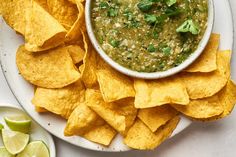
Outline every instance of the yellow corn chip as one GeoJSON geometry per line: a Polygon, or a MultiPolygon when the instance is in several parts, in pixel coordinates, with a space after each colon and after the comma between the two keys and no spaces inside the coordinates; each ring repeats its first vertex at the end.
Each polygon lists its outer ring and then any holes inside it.
{"type": "Polygon", "coordinates": [[[101,144],[105,145],[109,145],[116,134],[116,131],[108,125],[107,125],[103,119],[102,119],[93,111],[83,103],[81,103],[72,113],[68,119],[66,127],[64,131],[65,136],[79,135],[91,141],[101,144]]]}
{"type": "Polygon", "coordinates": [[[76,1],[78,0],[67,0],[70,2],[74,4],[76,4],[76,1]]]}
{"type": "Polygon", "coordinates": [[[90,88],[97,85],[97,78],[96,74],[97,64],[97,57],[96,52],[95,50],[91,48],[91,45],[86,34],[85,33],[81,33],[83,34],[83,38],[85,53],[83,60],[83,68],[81,68],[82,72],[81,73],[81,77],[84,83],[87,88],[90,88]]]}
{"type": "Polygon", "coordinates": [[[82,31],[82,32],[86,32],[85,29],[86,31],[85,24],[85,17],[84,6],[80,1],[76,1],[76,4],[79,11],[79,13],[76,20],[66,35],[66,40],[67,42],[71,41],[75,41],[80,39],[82,34],[81,33],[81,29],[82,31]]]}
{"type": "Polygon", "coordinates": [[[177,115],[176,117],[172,119],[163,126],[161,127],[154,133],[140,120],[138,118],[135,123],[130,129],[127,134],[127,135],[124,140],[124,143],[128,146],[135,149],[146,150],[154,149],[155,148],[160,145],[163,141],[169,138],[176,127],[180,119],[177,115]]]}
{"type": "Polygon", "coordinates": [[[211,72],[217,69],[217,67],[216,56],[220,41],[220,35],[218,34],[212,34],[207,45],[205,49],[202,53],[200,57],[189,67],[184,71],[191,72],[211,72]]]}
{"type": "Polygon", "coordinates": [[[125,134],[128,128],[132,125],[133,121],[136,116],[137,110],[135,109],[133,104],[131,103],[119,104],[125,102],[109,103],[104,102],[104,101],[100,92],[100,91],[92,89],[87,89],[86,92],[86,104],[93,110],[101,117],[110,125],[119,132],[123,134],[125,134]],[[129,110],[129,111],[127,110],[128,108],[129,110]]]}
{"type": "Polygon", "coordinates": [[[109,102],[111,102],[119,100],[124,98],[133,97],[135,96],[135,92],[133,86],[133,80],[111,68],[111,67],[100,58],[99,60],[97,73],[97,77],[100,88],[104,101],[109,102]]]}
{"type": "Polygon", "coordinates": [[[47,3],[47,0],[33,0],[36,2],[48,12],[49,11],[47,3]]]}
{"type": "Polygon", "coordinates": [[[35,106],[43,108],[51,112],[61,116],[66,119],[68,119],[73,110],[80,104],[80,102],[84,101],[84,96],[85,92],[84,87],[81,81],[77,81],[77,82],[73,84],[63,88],[57,89],[50,89],[42,88],[38,87],[32,100],[32,102],[35,106]]]}
{"type": "Polygon", "coordinates": [[[209,118],[203,119],[198,119],[196,120],[207,121],[212,121],[220,119],[225,117],[229,115],[232,111],[235,105],[236,101],[236,87],[235,83],[231,80],[229,80],[226,87],[225,87],[217,94],[219,98],[220,104],[223,108],[224,109],[223,113],[217,116],[209,118]]]}
{"type": "Polygon", "coordinates": [[[88,51],[85,55],[83,60],[84,62],[82,71],[81,76],[82,79],[86,87],[89,88],[94,86],[97,85],[96,67],[97,66],[96,55],[96,53],[93,49],[92,51],[88,51]]]}
{"type": "Polygon", "coordinates": [[[198,119],[202,119],[211,118],[220,115],[224,110],[223,106],[222,106],[218,97],[218,95],[217,95],[207,98],[195,100],[191,100],[189,104],[185,106],[182,105],[178,105],[172,104],[172,108],[173,107],[180,112],[192,118],[198,119]]]}
{"type": "Polygon", "coordinates": [[[72,59],[74,64],[76,64],[82,62],[85,55],[85,52],[80,46],[76,45],[70,45],[66,47],[68,48],[67,49],[72,59]]]}
{"type": "Polygon", "coordinates": [[[235,83],[231,80],[229,80],[226,87],[221,91],[220,90],[219,97],[220,102],[224,109],[224,111],[220,116],[219,118],[223,118],[229,115],[232,111],[236,103],[236,87],[235,83]]]}
{"type": "Polygon", "coordinates": [[[40,113],[49,112],[47,110],[41,107],[35,106],[35,108],[36,112],[40,113]]]}
{"type": "Polygon", "coordinates": [[[17,32],[24,35],[25,33],[26,21],[25,16],[25,12],[30,9],[31,0],[0,0],[0,12],[2,15],[4,19],[8,24],[11,27],[17,32]]]}
{"type": "Polygon", "coordinates": [[[217,93],[226,85],[230,75],[230,64],[231,52],[229,51],[221,51],[217,53],[217,62],[218,70],[213,72],[207,73],[183,73],[178,76],[179,78],[183,80],[183,82],[187,89],[189,95],[191,99],[198,99],[212,96],[217,93]]]}
{"type": "Polygon", "coordinates": [[[67,1],[68,0],[47,0],[47,4],[49,9],[50,14],[54,17],[68,30],[70,29],[75,22],[77,18],[78,14],[78,9],[76,5],[72,3],[67,1]]]}
{"type": "Polygon", "coordinates": [[[144,109],[140,109],[138,113],[138,116],[141,121],[147,125],[152,132],[156,132],[158,128],[165,124],[171,119],[175,117],[178,113],[178,112],[169,106],[167,105],[163,105],[165,106],[160,106],[153,108],[144,109]]]}
{"type": "Polygon", "coordinates": [[[122,99],[118,101],[114,102],[113,101],[113,105],[112,108],[120,114],[125,116],[125,122],[126,128],[124,132],[122,132],[120,133],[124,136],[126,136],[127,132],[129,129],[133,124],[135,120],[137,115],[137,111],[138,111],[134,106],[134,99],[132,98],[125,98],[127,99],[122,99]]]}
{"type": "Polygon", "coordinates": [[[105,145],[106,146],[110,145],[111,141],[112,141],[116,134],[116,132],[112,127],[107,124],[103,124],[105,125],[95,127],[95,128],[85,134],[84,133],[84,138],[85,138],[93,142],[94,142],[105,145]]]}
{"type": "Polygon", "coordinates": [[[73,62],[68,52],[67,52],[65,47],[61,47],[56,49],[50,50],[46,52],[42,53],[32,53],[27,51],[24,46],[20,46],[17,52],[16,57],[16,62],[19,70],[22,76],[28,81],[35,85],[46,88],[60,88],[68,85],[75,82],[79,79],[80,75],[78,71],[74,68],[73,62]]]}
{"type": "Polygon", "coordinates": [[[185,86],[181,83],[177,77],[169,77],[169,78],[154,80],[142,80],[136,79],[134,82],[134,87],[136,92],[135,99],[135,107],[138,108],[149,108],[159,106],[166,104],[173,103],[177,104],[186,105],[189,103],[189,97],[186,90],[185,86]]]}
{"type": "Polygon", "coordinates": [[[64,27],[36,2],[32,1],[31,6],[26,12],[26,25],[25,38],[26,42],[25,46],[28,51],[32,51],[33,52],[47,50],[56,47],[64,42],[66,33],[66,31],[64,27]]]}
{"type": "Polygon", "coordinates": [[[79,70],[82,74],[84,68],[84,64],[83,64],[79,66],[79,70]]]}
{"type": "Polygon", "coordinates": [[[104,124],[106,122],[102,119],[92,110],[83,102],[79,104],[71,114],[67,122],[66,128],[65,128],[64,132],[65,136],[81,135],[79,136],[81,136],[88,132],[93,128],[96,126],[99,126],[104,124]]]}

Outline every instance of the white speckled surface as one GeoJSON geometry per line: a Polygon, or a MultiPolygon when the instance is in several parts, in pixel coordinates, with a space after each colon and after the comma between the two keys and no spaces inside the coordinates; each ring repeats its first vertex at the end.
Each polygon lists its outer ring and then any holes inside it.
{"type": "MultiPolygon", "coordinates": [[[[166,142],[155,151],[147,152],[143,152],[133,151],[125,153],[101,153],[87,150],[73,146],[62,141],[54,137],[56,143],[57,151],[57,157],[111,157],[109,156],[116,157],[236,157],[236,109],[228,118],[216,122],[208,123],[194,123],[187,129],[181,133],[181,134],[166,142]]],[[[17,104],[17,103],[9,88],[1,71],[0,72],[0,103],[8,103],[17,104]]],[[[236,0],[229,0],[231,3],[232,10],[235,18],[236,18],[236,0]]],[[[224,1],[222,0],[215,0],[218,1],[224,1]]],[[[222,22],[222,28],[224,25],[222,22]]]]}

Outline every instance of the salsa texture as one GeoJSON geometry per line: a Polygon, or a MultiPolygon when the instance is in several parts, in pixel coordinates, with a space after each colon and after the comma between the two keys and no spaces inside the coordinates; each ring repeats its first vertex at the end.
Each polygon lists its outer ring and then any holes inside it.
{"type": "Polygon", "coordinates": [[[138,72],[152,72],[165,71],[179,65],[189,57],[197,48],[205,32],[207,26],[208,10],[208,0],[107,0],[94,0],[92,3],[91,19],[95,35],[103,50],[116,62],[125,67],[138,72]]]}

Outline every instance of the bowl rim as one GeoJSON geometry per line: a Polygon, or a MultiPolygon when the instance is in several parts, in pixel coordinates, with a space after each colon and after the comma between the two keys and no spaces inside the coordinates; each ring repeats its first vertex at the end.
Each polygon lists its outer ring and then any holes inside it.
{"type": "Polygon", "coordinates": [[[101,57],[104,60],[112,67],[121,73],[135,78],[148,79],[157,79],[167,77],[175,74],[180,72],[186,68],[194,62],[201,54],[205,48],[210,38],[213,29],[214,21],[214,5],[213,0],[208,0],[208,14],[207,27],[203,36],[200,42],[199,43],[198,47],[185,61],[176,67],[170,69],[166,71],[148,73],[146,72],[140,72],[129,69],[121,65],[116,62],[106,54],[106,53],[101,47],[97,40],[93,30],[91,19],[91,4],[92,0],[86,0],[85,9],[85,19],[87,31],[88,35],[93,46],[98,53],[101,57]]]}

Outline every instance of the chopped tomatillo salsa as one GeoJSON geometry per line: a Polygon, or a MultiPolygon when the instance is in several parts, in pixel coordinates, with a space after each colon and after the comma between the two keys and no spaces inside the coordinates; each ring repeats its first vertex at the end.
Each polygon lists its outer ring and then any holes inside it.
{"type": "Polygon", "coordinates": [[[135,71],[142,72],[151,72],[164,71],[177,66],[187,59],[198,47],[199,43],[203,36],[207,27],[208,7],[208,0],[94,0],[92,3],[92,23],[95,35],[103,50],[116,62],[123,66],[135,71]]]}

